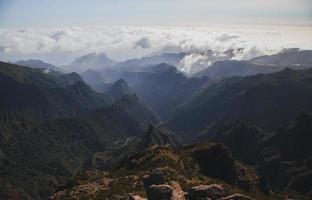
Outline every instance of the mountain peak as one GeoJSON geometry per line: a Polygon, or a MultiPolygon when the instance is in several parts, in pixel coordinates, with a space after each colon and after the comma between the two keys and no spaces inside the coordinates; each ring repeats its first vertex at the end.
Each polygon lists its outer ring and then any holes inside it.
{"type": "Polygon", "coordinates": [[[99,69],[110,68],[117,63],[113,60],[108,57],[107,56],[105,53],[89,53],[91,54],[84,55],[75,59],[67,68],[71,70],[69,71],[78,71],[82,72],[91,69],[99,69]]]}
{"type": "Polygon", "coordinates": [[[126,81],[122,79],[120,79],[117,81],[109,88],[108,93],[111,97],[112,97],[117,101],[121,99],[126,95],[129,95],[134,94],[133,90],[129,87],[126,81]]]}
{"type": "Polygon", "coordinates": [[[31,59],[27,60],[20,60],[14,63],[15,64],[27,67],[33,68],[48,69],[53,70],[57,70],[57,68],[53,65],[49,63],[47,63],[37,59],[31,59]]]}
{"type": "Polygon", "coordinates": [[[181,144],[177,139],[176,136],[171,134],[165,129],[163,129],[157,128],[150,124],[145,134],[138,143],[137,145],[137,149],[141,150],[144,149],[148,149],[149,147],[156,146],[169,146],[172,148],[178,148],[182,145],[181,144]]]}

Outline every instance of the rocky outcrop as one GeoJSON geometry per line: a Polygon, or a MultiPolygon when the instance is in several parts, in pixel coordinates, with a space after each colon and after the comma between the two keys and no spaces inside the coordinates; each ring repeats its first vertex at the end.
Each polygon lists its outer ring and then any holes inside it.
{"type": "Polygon", "coordinates": [[[171,199],[173,191],[170,185],[164,184],[160,184],[162,185],[151,185],[147,190],[147,194],[148,200],[154,200],[171,199]]]}
{"type": "Polygon", "coordinates": [[[223,200],[251,200],[251,198],[245,195],[241,194],[234,194],[227,197],[221,199],[223,200]]]}
{"type": "Polygon", "coordinates": [[[129,200],[148,200],[145,198],[141,197],[137,195],[130,195],[129,200]]]}
{"type": "MultiPolygon", "coordinates": [[[[251,198],[245,195],[241,194],[228,194],[224,188],[224,186],[219,184],[201,185],[196,186],[192,187],[186,192],[183,191],[179,183],[175,181],[166,182],[163,173],[161,169],[155,169],[148,175],[143,176],[143,183],[146,193],[147,199],[150,200],[187,200],[185,199],[192,200],[232,200],[251,200],[251,198]]],[[[129,200],[143,200],[146,199],[139,196],[134,195],[130,195],[129,200]]]]}
{"type": "Polygon", "coordinates": [[[161,169],[157,169],[153,170],[149,175],[144,175],[143,178],[143,185],[146,191],[149,187],[153,185],[158,185],[165,184],[165,180],[163,175],[163,171],[162,173],[161,169]]]}
{"type": "Polygon", "coordinates": [[[189,190],[189,199],[192,200],[207,199],[205,198],[214,199],[220,199],[220,198],[225,196],[225,192],[223,186],[221,185],[214,184],[212,185],[201,185],[193,187],[189,190]]]}
{"type": "Polygon", "coordinates": [[[150,124],[146,132],[138,143],[137,142],[136,149],[138,151],[142,151],[147,149],[153,146],[167,146],[173,149],[176,149],[181,147],[182,145],[179,141],[177,137],[164,128],[157,128],[150,124]]]}
{"type": "MultiPolygon", "coordinates": [[[[143,178],[143,185],[145,189],[148,200],[185,200],[184,194],[185,196],[185,194],[178,182],[172,181],[168,183],[165,180],[163,172],[161,169],[155,169],[148,175],[144,175],[143,178]]],[[[136,200],[135,197],[139,200],[140,200],[138,196],[130,196],[130,199],[136,200]]]]}

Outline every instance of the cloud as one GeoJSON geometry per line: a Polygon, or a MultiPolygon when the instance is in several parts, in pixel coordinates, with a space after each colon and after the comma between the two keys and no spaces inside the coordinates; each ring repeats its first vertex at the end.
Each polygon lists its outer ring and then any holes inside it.
{"type": "Polygon", "coordinates": [[[45,29],[41,28],[13,29],[0,29],[0,59],[11,59],[11,60],[23,58],[42,58],[53,63],[59,64],[63,64],[74,57],[93,52],[103,52],[116,59],[126,59],[135,57],[139,57],[157,52],[195,52],[192,56],[185,58],[184,62],[185,64],[184,69],[190,68],[195,63],[198,68],[204,64],[211,62],[211,57],[202,53],[210,50],[216,53],[223,53],[229,51],[233,53],[232,59],[248,59],[259,55],[276,53],[284,48],[292,48],[297,47],[303,49],[312,49],[312,41],[310,35],[312,35],[311,27],[267,26],[228,26],[216,25],[209,27],[81,27],[51,28],[45,29]]]}
{"type": "Polygon", "coordinates": [[[134,45],[135,45],[135,48],[140,48],[144,49],[152,47],[151,46],[150,42],[148,37],[142,37],[142,38],[136,41],[134,45]]]}

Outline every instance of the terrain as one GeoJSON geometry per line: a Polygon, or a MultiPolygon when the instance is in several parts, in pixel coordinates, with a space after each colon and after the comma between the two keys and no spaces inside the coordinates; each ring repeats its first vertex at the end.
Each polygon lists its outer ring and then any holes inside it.
{"type": "Polygon", "coordinates": [[[203,199],[243,200],[256,199],[310,199],[312,190],[312,152],[311,148],[312,134],[312,72],[311,51],[301,51],[297,49],[288,49],[278,54],[258,57],[250,60],[232,60],[231,52],[223,56],[206,52],[212,59],[208,66],[199,65],[196,69],[205,68],[196,74],[186,74],[181,64],[190,53],[154,55],[122,62],[113,61],[103,53],[94,53],[78,58],[61,70],[35,60],[20,62],[16,64],[0,62],[0,199],[51,199],[55,200],[102,199],[168,200],[203,199]],[[68,73],[63,71],[77,71],[68,73]]]}

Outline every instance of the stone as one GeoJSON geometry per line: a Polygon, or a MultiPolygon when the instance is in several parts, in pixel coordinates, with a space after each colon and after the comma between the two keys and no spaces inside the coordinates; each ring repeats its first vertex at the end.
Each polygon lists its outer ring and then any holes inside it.
{"type": "Polygon", "coordinates": [[[214,184],[210,185],[201,185],[193,187],[189,190],[189,199],[192,200],[204,199],[208,198],[213,199],[219,199],[225,196],[225,192],[223,186],[221,185],[214,184]]]}
{"type": "Polygon", "coordinates": [[[151,185],[156,185],[165,184],[164,174],[163,173],[161,169],[155,169],[148,175],[144,175],[143,178],[143,184],[146,191],[151,185]]]}
{"type": "Polygon", "coordinates": [[[172,195],[171,200],[183,200],[187,199],[185,197],[185,193],[182,189],[178,182],[174,181],[172,181],[171,180],[170,185],[172,189],[172,195]]]}
{"type": "Polygon", "coordinates": [[[163,184],[159,185],[151,185],[147,190],[147,196],[148,200],[170,200],[172,196],[173,190],[171,186],[166,184],[163,184]]]}
{"type": "Polygon", "coordinates": [[[271,189],[270,183],[269,182],[266,178],[262,177],[258,180],[258,181],[257,185],[261,192],[267,195],[269,195],[273,193],[271,189]]]}
{"type": "Polygon", "coordinates": [[[223,200],[251,200],[251,198],[245,195],[241,194],[234,194],[227,197],[221,199],[223,200]]]}
{"type": "Polygon", "coordinates": [[[129,200],[148,200],[145,198],[141,197],[137,195],[130,195],[129,200]]]}

